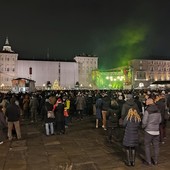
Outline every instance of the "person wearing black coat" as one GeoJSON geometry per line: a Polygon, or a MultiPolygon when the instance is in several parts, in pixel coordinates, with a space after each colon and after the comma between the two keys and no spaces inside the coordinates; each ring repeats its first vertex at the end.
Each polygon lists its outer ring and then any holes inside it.
{"type": "Polygon", "coordinates": [[[166,116],[166,112],[168,112],[168,110],[166,106],[165,95],[163,94],[159,94],[161,95],[156,96],[155,102],[161,114],[162,121],[161,122],[159,126],[160,136],[160,141],[163,145],[165,143],[164,139],[166,138],[166,130],[167,122],[165,114],[166,116]]]}
{"type": "Polygon", "coordinates": [[[20,111],[19,107],[15,104],[16,98],[14,97],[12,97],[10,101],[10,104],[7,106],[6,111],[6,115],[8,122],[8,136],[9,140],[12,140],[13,136],[12,138],[12,131],[14,125],[16,131],[17,137],[17,139],[21,139],[21,135],[20,124],[19,120],[20,118],[20,111]]]}
{"type": "Polygon", "coordinates": [[[45,126],[46,135],[48,136],[49,135],[54,135],[54,123],[55,119],[53,109],[53,105],[50,100],[50,98],[48,99],[46,99],[45,104],[44,114],[45,112],[44,116],[45,126]],[[51,114],[48,113],[53,113],[53,115],[51,114]]]}
{"type": "Polygon", "coordinates": [[[65,132],[65,124],[64,109],[64,105],[61,99],[62,98],[59,98],[56,103],[55,106],[54,110],[55,116],[56,131],[56,133],[60,135],[60,134],[64,134],[65,132]]]}
{"type": "Polygon", "coordinates": [[[123,125],[125,128],[125,132],[123,140],[123,145],[124,145],[126,150],[126,154],[127,160],[125,162],[126,165],[129,166],[135,166],[136,146],[137,148],[139,141],[139,127],[141,120],[139,113],[136,109],[132,108],[128,110],[128,112],[126,117],[125,117],[123,121],[123,125]]]}
{"type": "Polygon", "coordinates": [[[111,105],[111,100],[107,93],[104,93],[102,99],[102,120],[103,118],[102,122],[103,120],[102,124],[103,122],[102,128],[103,126],[104,130],[107,130],[106,125],[107,121],[106,123],[107,116],[107,112],[111,105]]]}
{"type": "Polygon", "coordinates": [[[4,141],[5,137],[4,129],[7,128],[7,123],[5,119],[5,116],[2,110],[3,106],[1,104],[0,106],[0,144],[3,144],[3,139],[4,141]]]}

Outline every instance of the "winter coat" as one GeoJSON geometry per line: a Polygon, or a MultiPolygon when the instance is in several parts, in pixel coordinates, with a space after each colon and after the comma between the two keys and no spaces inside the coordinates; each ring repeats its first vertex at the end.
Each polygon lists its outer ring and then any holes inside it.
{"type": "Polygon", "coordinates": [[[5,119],[4,113],[1,111],[0,112],[0,130],[1,130],[6,127],[7,127],[7,123],[5,119]]]}
{"type": "Polygon", "coordinates": [[[125,102],[125,100],[117,100],[119,106],[118,119],[120,119],[121,118],[121,114],[123,105],[125,102]]]}
{"type": "Polygon", "coordinates": [[[6,109],[6,115],[8,119],[8,122],[12,122],[19,121],[20,115],[20,110],[18,106],[14,103],[15,104],[9,104],[6,109]]]}
{"type": "Polygon", "coordinates": [[[96,105],[95,103],[96,109],[96,117],[97,119],[101,119],[102,118],[101,114],[102,116],[101,108],[102,110],[102,102],[103,104],[102,99],[100,96],[96,101],[96,105]]]}
{"type": "Polygon", "coordinates": [[[132,108],[136,109],[138,113],[140,113],[139,109],[137,105],[134,101],[133,99],[130,99],[126,101],[123,105],[121,114],[121,118],[124,119],[127,115],[130,108],[132,108]]]}
{"type": "Polygon", "coordinates": [[[49,102],[45,102],[45,108],[44,112],[45,110],[44,119],[45,123],[50,123],[55,121],[55,118],[49,118],[47,117],[48,111],[52,111],[53,109],[53,105],[49,102]]]}
{"type": "Polygon", "coordinates": [[[165,98],[162,98],[156,102],[156,104],[161,114],[162,120],[161,124],[162,123],[165,123],[165,115],[168,110],[166,108],[165,98]]]}
{"type": "Polygon", "coordinates": [[[125,126],[125,131],[123,141],[123,145],[127,147],[133,147],[138,146],[139,142],[139,128],[140,122],[134,120],[134,119],[133,117],[131,121],[125,117],[124,121],[123,122],[123,126],[125,126]]]}
{"type": "Polygon", "coordinates": [[[76,103],[75,101],[76,106],[76,110],[84,110],[86,104],[85,99],[83,96],[79,96],[79,94],[76,99],[76,103]]]}
{"type": "Polygon", "coordinates": [[[64,113],[64,104],[62,103],[58,103],[54,111],[55,115],[55,121],[58,122],[63,122],[65,120],[64,113]]]}
{"type": "Polygon", "coordinates": [[[145,130],[146,131],[159,131],[159,125],[161,122],[161,114],[158,108],[155,104],[151,104],[153,105],[149,105],[145,111],[143,117],[142,122],[142,126],[145,130]]]}
{"type": "Polygon", "coordinates": [[[30,109],[31,112],[35,112],[38,111],[39,103],[37,98],[35,97],[33,97],[30,101],[29,105],[30,109]]]}
{"type": "Polygon", "coordinates": [[[111,100],[109,96],[105,96],[101,99],[103,100],[102,109],[104,111],[106,111],[110,108],[111,104],[111,100]]]}

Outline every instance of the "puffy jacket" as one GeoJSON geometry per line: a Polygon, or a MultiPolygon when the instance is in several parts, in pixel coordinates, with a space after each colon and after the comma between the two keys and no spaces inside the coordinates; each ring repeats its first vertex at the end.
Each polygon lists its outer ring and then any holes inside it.
{"type": "Polygon", "coordinates": [[[161,119],[161,114],[158,108],[155,104],[151,104],[153,105],[149,105],[145,111],[143,117],[142,122],[142,126],[145,130],[146,131],[159,131],[159,124],[161,123],[162,117],[161,119]]]}
{"type": "Polygon", "coordinates": [[[124,146],[133,147],[138,146],[139,142],[139,128],[140,122],[134,120],[134,119],[133,117],[131,121],[129,120],[126,119],[128,118],[125,118],[123,124],[125,127],[125,132],[123,140],[123,144],[124,146]]]}

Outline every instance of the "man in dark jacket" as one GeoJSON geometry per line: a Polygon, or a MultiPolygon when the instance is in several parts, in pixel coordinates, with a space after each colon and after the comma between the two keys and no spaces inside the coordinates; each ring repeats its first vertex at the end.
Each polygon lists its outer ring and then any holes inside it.
{"type": "Polygon", "coordinates": [[[166,123],[167,120],[165,118],[166,112],[168,112],[167,108],[166,107],[165,96],[164,94],[160,94],[156,96],[156,104],[158,107],[158,108],[160,111],[162,118],[162,120],[159,127],[160,133],[160,141],[163,145],[164,143],[164,139],[166,136],[166,125],[167,121],[166,123]]]}
{"type": "Polygon", "coordinates": [[[15,103],[16,100],[15,97],[12,97],[10,101],[10,103],[7,107],[6,110],[6,114],[8,122],[8,136],[9,140],[12,140],[12,131],[14,125],[16,132],[17,135],[17,139],[21,139],[21,133],[19,120],[20,116],[20,110],[19,108],[15,103]]]}
{"type": "Polygon", "coordinates": [[[156,166],[158,164],[159,146],[159,125],[161,122],[161,114],[157,107],[152,98],[148,98],[146,101],[147,108],[144,113],[142,121],[142,126],[144,129],[145,130],[144,139],[145,150],[146,162],[144,162],[145,164],[150,166],[152,164],[151,159],[151,153],[150,148],[151,150],[151,144],[153,144],[154,149],[154,153],[153,162],[156,166]]]}
{"type": "Polygon", "coordinates": [[[108,130],[106,128],[106,122],[107,112],[111,105],[111,100],[107,93],[103,93],[102,102],[102,111],[103,125],[102,126],[104,130],[108,130]]]}

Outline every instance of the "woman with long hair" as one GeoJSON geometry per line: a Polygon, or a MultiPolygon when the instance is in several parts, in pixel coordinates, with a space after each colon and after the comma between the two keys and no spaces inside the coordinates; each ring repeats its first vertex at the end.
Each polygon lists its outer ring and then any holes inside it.
{"type": "Polygon", "coordinates": [[[123,145],[125,146],[127,159],[125,162],[126,165],[129,166],[135,166],[136,147],[138,146],[139,140],[139,133],[138,131],[141,120],[140,116],[136,109],[132,108],[130,108],[127,115],[124,120],[123,124],[125,127],[125,132],[123,140],[123,145]]]}

